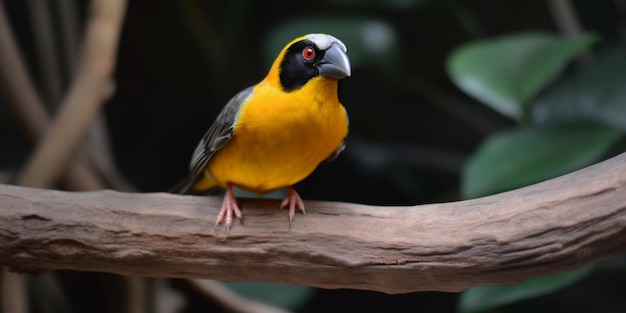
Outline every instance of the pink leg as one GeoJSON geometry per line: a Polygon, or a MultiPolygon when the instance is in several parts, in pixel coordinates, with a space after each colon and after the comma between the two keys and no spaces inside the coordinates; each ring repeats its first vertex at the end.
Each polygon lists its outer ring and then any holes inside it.
{"type": "Polygon", "coordinates": [[[293,187],[289,186],[288,191],[287,197],[283,200],[281,204],[281,208],[289,207],[289,224],[291,229],[291,224],[294,216],[296,207],[301,210],[303,214],[305,214],[305,210],[303,202],[301,198],[298,194],[293,187]]]}
{"type": "Polygon", "coordinates": [[[242,224],[243,222],[243,216],[241,211],[238,206],[237,201],[233,193],[232,188],[232,184],[228,183],[222,206],[217,218],[216,226],[220,224],[225,220],[226,231],[228,232],[233,223],[233,213],[242,224]]]}

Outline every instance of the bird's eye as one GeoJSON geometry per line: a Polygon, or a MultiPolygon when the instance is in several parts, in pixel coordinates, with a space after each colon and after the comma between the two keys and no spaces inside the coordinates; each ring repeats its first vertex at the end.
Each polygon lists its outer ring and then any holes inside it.
{"type": "Polygon", "coordinates": [[[314,48],[310,46],[306,46],[302,51],[302,55],[305,60],[310,61],[314,59],[315,58],[316,52],[314,48]]]}

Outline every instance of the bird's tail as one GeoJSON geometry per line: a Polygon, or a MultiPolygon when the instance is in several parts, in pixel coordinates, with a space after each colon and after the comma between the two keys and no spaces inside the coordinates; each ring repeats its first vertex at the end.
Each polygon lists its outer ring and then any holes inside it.
{"type": "Polygon", "coordinates": [[[213,179],[211,177],[207,177],[206,175],[199,179],[190,175],[178,183],[174,186],[168,191],[169,193],[184,194],[190,193],[195,194],[201,194],[205,193],[211,189],[218,186],[217,182],[213,179]]]}
{"type": "Polygon", "coordinates": [[[194,184],[194,180],[191,176],[187,176],[187,177],[179,182],[167,191],[170,193],[181,194],[185,194],[189,192],[194,184]]]}

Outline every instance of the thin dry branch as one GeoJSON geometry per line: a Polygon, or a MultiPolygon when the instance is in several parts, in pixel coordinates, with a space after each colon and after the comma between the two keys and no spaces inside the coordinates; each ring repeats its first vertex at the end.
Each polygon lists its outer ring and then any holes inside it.
{"type": "Polygon", "coordinates": [[[36,273],[59,269],[106,272],[155,277],[209,278],[226,281],[247,280],[275,281],[331,288],[350,288],[376,290],[389,293],[400,293],[429,290],[456,291],[482,284],[513,284],[535,276],[570,270],[591,262],[626,251],[626,153],[585,169],[532,186],[492,196],[467,201],[406,207],[387,207],[325,202],[307,202],[307,215],[297,215],[292,229],[288,229],[287,214],[278,210],[278,202],[270,200],[245,200],[241,203],[246,215],[245,225],[235,225],[225,242],[222,227],[213,228],[212,224],[221,202],[219,197],[182,196],[167,194],[132,194],[109,191],[74,193],[0,185],[0,262],[17,272],[36,273]]]}
{"type": "Polygon", "coordinates": [[[552,13],[553,18],[555,23],[557,27],[564,35],[572,37],[579,36],[583,31],[574,7],[570,0],[550,0],[546,2],[552,13]]]}
{"type": "Polygon", "coordinates": [[[126,6],[126,0],[109,1],[93,1],[91,5],[91,16],[85,31],[85,38],[79,66],[71,87],[54,122],[17,181],[21,185],[40,187],[49,186],[60,174],[85,134],[87,129],[98,112],[102,103],[102,96],[108,84],[114,68],[119,37],[126,6]]]}
{"type": "MultiPolygon", "coordinates": [[[[24,128],[33,139],[43,137],[51,123],[48,113],[44,110],[44,105],[27,73],[25,65],[14,38],[3,6],[0,1],[0,89],[7,98],[7,102],[24,128]]],[[[84,158],[75,158],[69,165],[65,174],[65,183],[71,188],[78,188],[74,190],[92,190],[103,189],[103,185],[95,173],[91,170],[84,158]]]]}
{"type": "Polygon", "coordinates": [[[52,15],[50,8],[50,3],[46,1],[30,0],[26,2],[31,16],[32,36],[34,40],[36,54],[39,67],[39,75],[41,78],[42,94],[44,94],[49,108],[54,108],[58,106],[62,93],[62,76],[57,52],[58,48],[53,29],[52,15]]]}

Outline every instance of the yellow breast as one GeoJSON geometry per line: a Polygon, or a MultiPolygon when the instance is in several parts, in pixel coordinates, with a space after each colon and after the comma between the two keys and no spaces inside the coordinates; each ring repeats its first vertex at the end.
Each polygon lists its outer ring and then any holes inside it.
{"type": "Polygon", "coordinates": [[[295,184],[307,176],[338,147],[347,134],[348,126],[346,114],[337,97],[337,81],[321,77],[315,77],[302,88],[289,92],[274,88],[265,80],[254,88],[254,96],[241,108],[234,125],[234,136],[228,144],[215,154],[208,164],[208,171],[218,184],[224,186],[228,183],[232,183],[240,188],[258,193],[263,193],[295,184]]]}

